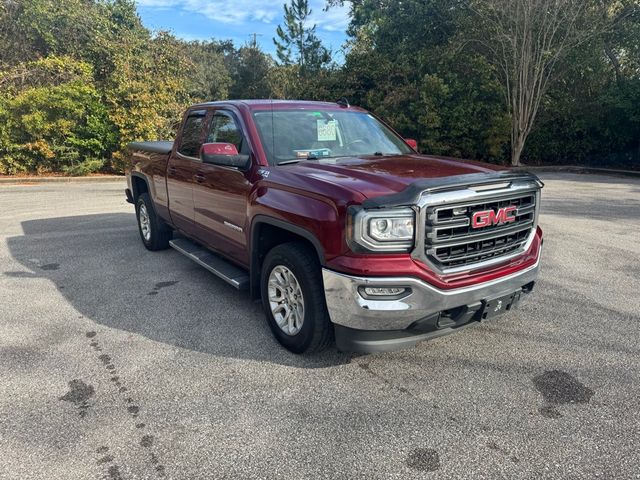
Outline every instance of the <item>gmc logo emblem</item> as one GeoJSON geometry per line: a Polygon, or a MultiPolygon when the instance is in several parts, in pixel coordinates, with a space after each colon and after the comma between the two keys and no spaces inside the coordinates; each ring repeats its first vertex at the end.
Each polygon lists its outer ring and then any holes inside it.
{"type": "Polygon", "coordinates": [[[475,229],[489,226],[515,222],[516,218],[517,207],[513,206],[509,206],[496,210],[498,211],[491,210],[474,212],[472,219],[472,227],[475,229]]]}

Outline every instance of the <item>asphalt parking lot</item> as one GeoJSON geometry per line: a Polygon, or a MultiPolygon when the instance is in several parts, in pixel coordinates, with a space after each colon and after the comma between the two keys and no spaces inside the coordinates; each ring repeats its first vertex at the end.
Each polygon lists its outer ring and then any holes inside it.
{"type": "Polygon", "coordinates": [[[124,202],[123,181],[0,186],[0,479],[138,479],[351,478],[374,479],[405,478],[640,478],[640,180],[592,175],[546,174],[541,223],[546,235],[542,274],[536,292],[514,313],[402,352],[364,356],[345,355],[334,350],[312,357],[295,356],[282,349],[271,336],[258,305],[174,251],[146,252],[138,238],[132,206],[124,202]]]}

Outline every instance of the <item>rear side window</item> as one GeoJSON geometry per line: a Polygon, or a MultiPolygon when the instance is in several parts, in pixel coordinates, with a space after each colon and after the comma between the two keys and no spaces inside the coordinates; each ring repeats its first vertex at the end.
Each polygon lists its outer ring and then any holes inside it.
{"type": "Polygon", "coordinates": [[[202,129],[205,117],[205,112],[195,112],[190,114],[185,121],[181,136],[180,145],[178,150],[181,155],[192,157],[198,157],[200,148],[202,144],[202,129]]]}
{"type": "Polygon", "coordinates": [[[231,114],[224,111],[216,111],[212,118],[211,124],[207,138],[206,143],[230,143],[235,145],[239,153],[244,154],[246,153],[247,147],[240,128],[231,114]]]}

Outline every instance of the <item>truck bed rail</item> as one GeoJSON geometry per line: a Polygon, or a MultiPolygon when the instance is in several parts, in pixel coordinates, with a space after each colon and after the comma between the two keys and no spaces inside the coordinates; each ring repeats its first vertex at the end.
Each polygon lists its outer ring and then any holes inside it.
{"type": "Polygon", "coordinates": [[[173,141],[145,141],[143,142],[132,142],[128,144],[128,148],[132,150],[141,150],[153,153],[168,154],[172,151],[173,145],[173,141]]]}

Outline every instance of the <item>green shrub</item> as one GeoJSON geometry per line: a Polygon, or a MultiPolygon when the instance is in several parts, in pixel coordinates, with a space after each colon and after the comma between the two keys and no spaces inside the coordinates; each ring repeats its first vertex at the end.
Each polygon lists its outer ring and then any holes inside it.
{"type": "Polygon", "coordinates": [[[58,76],[63,78],[62,82],[44,85],[39,74],[33,77],[39,80],[33,85],[21,84],[0,97],[0,121],[3,126],[0,135],[0,167],[5,173],[30,172],[36,173],[95,170],[97,159],[107,159],[115,147],[116,135],[100,96],[91,79],[91,68],[86,64],[67,58],[46,59],[20,66],[21,72],[41,72],[44,64],[55,65],[58,76]]]}
{"type": "Polygon", "coordinates": [[[89,158],[76,164],[63,167],[63,172],[70,176],[82,176],[98,172],[103,168],[106,162],[105,160],[89,158]]]}

